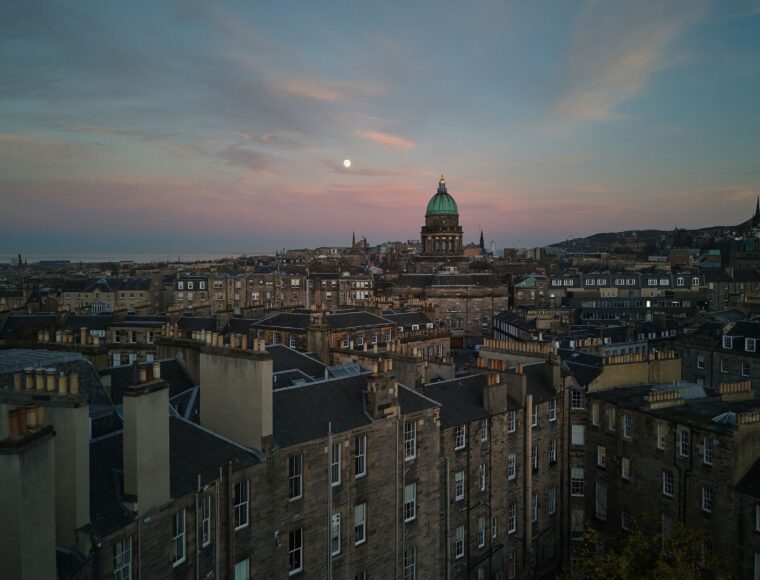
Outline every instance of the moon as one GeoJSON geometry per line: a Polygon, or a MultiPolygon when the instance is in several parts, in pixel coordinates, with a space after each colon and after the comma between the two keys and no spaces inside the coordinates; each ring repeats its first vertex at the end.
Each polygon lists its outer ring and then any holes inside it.
{"type": "Polygon", "coordinates": [[[345,159],[344,158],[343,163],[344,168],[350,168],[352,164],[351,160],[349,159],[345,159]]]}

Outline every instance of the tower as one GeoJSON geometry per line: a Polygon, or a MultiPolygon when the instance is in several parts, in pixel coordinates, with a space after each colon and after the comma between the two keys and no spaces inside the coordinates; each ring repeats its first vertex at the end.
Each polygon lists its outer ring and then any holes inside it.
{"type": "Polygon", "coordinates": [[[436,192],[427,204],[425,219],[425,224],[421,230],[421,239],[422,251],[423,255],[440,256],[458,256],[462,254],[462,229],[459,223],[458,207],[452,196],[448,193],[445,178],[441,175],[436,192]]]}

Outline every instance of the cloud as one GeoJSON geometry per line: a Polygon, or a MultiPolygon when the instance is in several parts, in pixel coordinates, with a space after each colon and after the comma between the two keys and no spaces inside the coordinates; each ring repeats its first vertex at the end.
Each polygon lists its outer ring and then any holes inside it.
{"type": "Polygon", "coordinates": [[[259,172],[270,170],[271,160],[267,155],[249,149],[238,143],[234,143],[227,146],[216,154],[216,157],[231,166],[241,166],[259,172]]]}
{"type": "Polygon", "coordinates": [[[566,80],[554,110],[564,121],[607,121],[616,118],[618,106],[634,97],[644,88],[654,72],[673,64],[677,60],[683,61],[683,57],[676,59],[669,53],[673,43],[685,30],[700,20],[705,11],[705,2],[701,0],[682,0],[675,5],[654,0],[640,0],[636,2],[598,2],[590,0],[585,3],[575,27],[567,61],[566,80]]]}
{"type": "Polygon", "coordinates": [[[7,159],[16,158],[26,161],[88,159],[97,154],[98,148],[90,144],[60,139],[52,136],[41,134],[20,134],[0,134],[0,156],[7,159]]]}
{"type": "Polygon", "coordinates": [[[415,147],[416,143],[410,140],[400,136],[377,131],[357,131],[357,135],[361,138],[385,146],[406,151],[415,147]]]}
{"type": "Polygon", "coordinates": [[[278,90],[300,97],[317,101],[333,102],[343,100],[352,95],[375,95],[383,93],[383,89],[376,84],[357,82],[336,82],[318,79],[288,79],[273,82],[273,86],[278,90]]]}

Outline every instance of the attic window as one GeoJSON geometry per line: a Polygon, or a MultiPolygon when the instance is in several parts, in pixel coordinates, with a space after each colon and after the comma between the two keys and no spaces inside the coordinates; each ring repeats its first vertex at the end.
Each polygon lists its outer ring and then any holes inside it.
{"type": "Polygon", "coordinates": [[[419,330],[419,324],[413,324],[412,326],[412,330],[419,330]]]}
{"type": "Polygon", "coordinates": [[[731,336],[723,336],[723,341],[722,345],[724,349],[732,349],[733,347],[733,337],[731,336]]]}

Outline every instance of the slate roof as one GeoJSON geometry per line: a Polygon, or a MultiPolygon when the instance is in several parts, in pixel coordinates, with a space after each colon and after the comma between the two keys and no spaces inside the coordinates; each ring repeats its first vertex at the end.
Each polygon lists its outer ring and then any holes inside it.
{"type": "Polygon", "coordinates": [[[586,387],[602,373],[603,357],[598,355],[583,352],[570,349],[558,349],[558,353],[563,363],[568,369],[578,384],[584,387],[586,387]]]}
{"type": "Polygon", "coordinates": [[[760,459],[757,459],[736,485],[737,490],[741,492],[756,498],[760,498],[760,459]]]}
{"type": "Polygon", "coordinates": [[[231,318],[228,322],[224,330],[225,334],[233,333],[244,334],[248,334],[252,324],[261,319],[259,318],[231,318]]]}
{"type": "MultiPolygon", "coordinates": [[[[226,468],[228,459],[232,461],[235,470],[260,462],[256,454],[230,442],[188,421],[170,416],[170,494],[174,499],[196,490],[198,474],[204,483],[218,477],[219,466],[226,468]]],[[[103,537],[134,521],[134,515],[121,505],[123,485],[123,433],[119,433],[90,443],[90,501],[91,525],[97,537],[103,537]]]]}
{"type": "Polygon", "coordinates": [[[420,411],[433,407],[440,406],[438,403],[422,395],[416,391],[399,383],[399,389],[398,396],[399,404],[402,415],[403,415],[420,411]]]}
{"type": "MultiPolygon", "coordinates": [[[[137,382],[138,373],[137,366],[133,364],[105,369],[100,373],[100,377],[110,376],[111,384],[111,399],[115,405],[122,405],[123,391],[137,382]]],[[[161,378],[169,384],[169,398],[174,397],[186,391],[194,386],[192,381],[176,359],[167,359],[159,361],[161,366],[161,378]]]]}
{"type": "Polygon", "coordinates": [[[423,386],[422,391],[424,395],[441,404],[441,427],[445,428],[486,418],[489,414],[483,405],[483,388],[486,384],[486,375],[477,374],[435,383],[430,383],[423,386]]]}
{"type": "Polygon", "coordinates": [[[420,328],[425,328],[427,324],[433,322],[421,311],[415,311],[411,312],[401,312],[384,314],[383,317],[392,322],[397,326],[407,328],[415,324],[420,326],[420,328]]]}
{"type": "Polygon", "coordinates": [[[254,322],[250,327],[259,327],[276,328],[304,330],[310,325],[310,315],[307,313],[294,313],[296,312],[284,313],[277,313],[254,322]]]}
{"type": "Polygon", "coordinates": [[[312,357],[281,344],[267,346],[266,350],[272,356],[274,373],[290,370],[298,370],[303,372],[307,376],[315,378],[324,378],[326,366],[324,364],[312,357]]]}
{"type": "Polygon", "coordinates": [[[59,322],[58,315],[51,313],[29,315],[25,314],[12,314],[7,317],[0,330],[0,340],[31,340],[36,341],[37,331],[42,330],[48,330],[52,332],[59,328],[59,322]]]}
{"type": "Polygon", "coordinates": [[[85,326],[89,330],[105,330],[110,326],[114,319],[114,314],[99,314],[97,315],[68,315],[63,325],[63,330],[71,330],[78,331],[85,326]]]}
{"type": "Polygon", "coordinates": [[[190,317],[182,316],[177,322],[178,328],[183,330],[194,331],[199,331],[203,330],[215,332],[218,331],[218,322],[216,317],[190,317]]]}
{"type": "Polygon", "coordinates": [[[366,411],[364,392],[366,388],[367,374],[276,390],[273,394],[273,404],[274,442],[279,447],[286,447],[327,436],[330,422],[334,433],[338,433],[370,424],[371,420],[366,411]]]}
{"type": "Polygon", "coordinates": [[[389,320],[366,311],[353,311],[343,312],[339,311],[332,313],[328,313],[326,319],[328,325],[331,330],[339,330],[348,328],[365,327],[371,327],[382,326],[392,324],[389,320]]]}
{"type": "Polygon", "coordinates": [[[542,403],[556,398],[557,396],[554,391],[554,388],[550,379],[550,374],[549,364],[545,362],[531,364],[527,364],[523,366],[524,372],[527,376],[527,393],[533,396],[533,403],[536,404],[542,403]]]}

